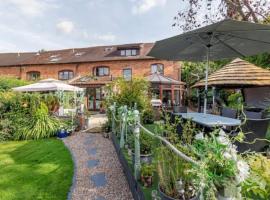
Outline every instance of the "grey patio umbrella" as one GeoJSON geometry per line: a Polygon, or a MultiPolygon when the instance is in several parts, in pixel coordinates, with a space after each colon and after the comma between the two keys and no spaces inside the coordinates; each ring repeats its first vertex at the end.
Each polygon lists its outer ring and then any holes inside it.
{"type": "MultiPolygon", "coordinates": [[[[248,56],[266,52],[270,52],[270,26],[227,19],[222,21],[176,36],[156,42],[156,43],[148,55],[159,59],[183,61],[207,61],[206,67],[205,88],[205,93],[207,95],[208,85],[207,87],[208,79],[209,60],[213,61],[222,59],[248,56]]],[[[205,94],[204,104],[204,113],[206,113],[207,98],[205,94]]]]}

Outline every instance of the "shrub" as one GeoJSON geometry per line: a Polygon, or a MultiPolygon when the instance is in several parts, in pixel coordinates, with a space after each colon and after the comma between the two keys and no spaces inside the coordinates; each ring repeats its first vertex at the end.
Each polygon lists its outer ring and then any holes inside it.
{"type": "Polygon", "coordinates": [[[35,139],[48,138],[55,135],[60,126],[60,123],[58,119],[49,115],[48,107],[42,102],[41,102],[40,106],[28,121],[21,125],[21,128],[17,131],[16,132],[16,139],[35,139]]]}
{"type": "Polygon", "coordinates": [[[246,157],[250,166],[250,175],[248,179],[242,184],[242,194],[245,199],[270,199],[270,174],[269,170],[270,166],[270,160],[268,159],[264,156],[260,154],[252,154],[246,157]]]}
{"type": "Polygon", "coordinates": [[[154,122],[154,113],[152,108],[148,108],[144,110],[142,114],[142,122],[145,124],[153,124],[154,122]]]}
{"type": "MultiPolygon", "coordinates": [[[[37,139],[52,136],[56,131],[56,127],[59,128],[59,124],[58,120],[50,115],[48,108],[50,106],[57,101],[55,96],[46,94],[46,95],[41,94],[19,93],[8,91],[10,92],[0,92],[0,140],[23,139],[37,139]]],[[[52,107],[49,108],[52,109],[52,107]]]]}
{"type": "Polygon", "coordinates": [[[150,99],[147,94],[148,94],[149,84],[145,79],[141,78],[133,78],[132,81],[127,81],[122,78],[120,78],[107,85],[106,90],[107,95],[106,98],[105,104],[107,108],[112,105],[115,101],[118,106],[120,106],[127,105],[129,108],[134,107],[135,103],[137,104],[137,109],[141,111],[142,111],[147,108],[150,104],[150,99]]]}
{"type": "Polygon", "coordinates": [[[10,90],[14,87],[15,87],[26,85],[30,83],[27,81],[21,80],[16,78],[10,77],[0,77],[0,92],[2,91],[6,91],[10,90]]]}

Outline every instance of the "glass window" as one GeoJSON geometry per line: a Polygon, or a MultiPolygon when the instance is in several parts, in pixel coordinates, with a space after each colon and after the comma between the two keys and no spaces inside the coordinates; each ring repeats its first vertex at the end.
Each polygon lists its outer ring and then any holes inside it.
{"type": "Polygon", "coordinates": [[[137,50],[135,49],[133,49],[131,54],[133,55],[131,56],[136,56],[137,54],[137,50]]]}
{"type": "Polygon", "coordinates": [[[136,56],[138,54],[138,50],[136,49],[127,49],[123,50],[120,50],[120,55],[123,56],[136,56]]]}
{"type": "Polygon", "coordinates": [[[152,64],[151,67],[151,73],[165,74],[164,73],[164,65],[162,64],[152,64]]]}
{"type": "Polygon", "coordinates": [[[73,78],[74,76],[74,75],[73,71],[69,70],[63,70],[65,71],[60,71],[58,74],[58,79],[61,80],[68,80],[73,78]]]}
{"type": "Polygon", "coordinates": [[[94,70],[94,75],[97,76],[109,76],[109,67],[96,67],[94,70]]]}
{"type": "Polygon", "coordinates": [[[131,80],[132,78],[132,69],[128,68],[129,69],[123,69],[123,78],[126,80],[131,80]]]}
{"type": "Polygon", "coordinates": [[[35,81],[40,79],[40,72],[36,71],[31,71],[33,72],[27,72],[27,80],[31,81],[35,81]]]}
{"type": "Polygon", "coordinates": [[[121,56],[125,56],[126,55],[125,50],[121,50],[120,53],[121,56]]]}
{"type": "Polygon", "coordinates": [[[126,56],[131,56],[131,54],[132,50],[128,49],[130,50],[126,50],[126,56]]]}

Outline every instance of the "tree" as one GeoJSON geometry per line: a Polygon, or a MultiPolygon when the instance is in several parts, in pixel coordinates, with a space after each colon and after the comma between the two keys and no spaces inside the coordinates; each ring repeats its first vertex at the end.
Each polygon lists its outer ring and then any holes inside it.
{"type": "Polygon", "coordinates": [[[229,18],[238,20],[243,21],[261,22],[270,23],[269,14],[270,16],[270,0],[182,0],[182,2],[188,4],[187,9],[180,10],[175,17],[175,22],[172,26],[178,26],[184,31],[188,31],[202,26],[207,24],[216,22],[222,19],[229,18]]]}

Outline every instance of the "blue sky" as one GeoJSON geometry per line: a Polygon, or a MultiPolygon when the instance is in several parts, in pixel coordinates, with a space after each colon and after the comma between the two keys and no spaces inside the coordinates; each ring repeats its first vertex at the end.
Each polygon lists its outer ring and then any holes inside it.
{"type": "Polygon", "coordinates": [[[55,49],[83,47],[99,45],[116,44],[120,44],[136,42],[153,42],[180,33],[179,28],[172,27],[174,17],[181,6],[182,0],[0,0],[0,52],[35,51],[42,49],[50,50],[55,49]]]}

